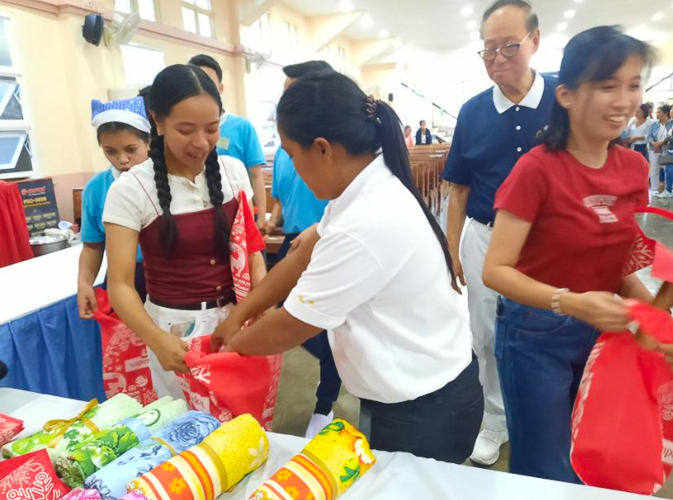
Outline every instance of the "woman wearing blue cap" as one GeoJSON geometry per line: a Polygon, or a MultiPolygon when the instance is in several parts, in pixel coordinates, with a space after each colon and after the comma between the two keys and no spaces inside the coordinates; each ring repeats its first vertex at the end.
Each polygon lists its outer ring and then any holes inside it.
{"type": "MultiPolygon", "coordinates": [[[[90,319],[97,308],[97,304],[93,284],[100,269],[105,249],[105,230],[102,219],[104,206],[109,188],[120,175],[134,166],[147,160],[149,151],[150,123],[147,116],[143,97],[136,97],[132,99],[114,101],[106,103],[96,100],[92,100],[92,125],[96,128],[98,142],[111,165],[108,169],[95,175],[87,184],[84,190],[82,200],[82,226],[81,235],[83,246],[79,264],[78,291],[78,304],[81,319],[90,319]]],[[[145,295],[145,287],[140,249],[138,249],[136,269],[136,287],[141,295],[145,295]]]]}

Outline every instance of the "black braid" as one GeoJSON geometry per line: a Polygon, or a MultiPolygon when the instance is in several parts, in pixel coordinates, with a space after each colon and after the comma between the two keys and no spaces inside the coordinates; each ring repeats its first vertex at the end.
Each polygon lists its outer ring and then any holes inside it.
{"type": "Polygon", "coordinates": [[[171,253],[177,241],[178,234],[176,224],[171,212],[170,207],[172,199],[168,178],[168,172],[165,161],[164,136],[158,136],[156,127],[152,126],[152,136],[149,155],[152,160],[155,174],[154,177],[159,203],[163,211],[161,235],[162,243],[166,253],[171,253]]]}
{"type": "Polygon", "coordinates": [[[222,180],[220,170],[220,166],[216,149],[213,149],[206,160],[206,165],[205,174],[209,192],[210,200],[214,207],[214,226],[216,247],[219,253],[225,256],[229,256],[229,243],[231,228],[231,223],[227,219],[222,207],[224,200],[224,196],[222,190],[222,180]]]}

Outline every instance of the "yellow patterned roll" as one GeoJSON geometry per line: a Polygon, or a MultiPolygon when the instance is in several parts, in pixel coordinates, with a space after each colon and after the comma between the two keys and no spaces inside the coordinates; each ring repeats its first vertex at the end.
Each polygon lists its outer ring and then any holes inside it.
{"type": "Polygon", "coordinates": [[[195,446],[175,457],[130,483],[127,487],[128,492],[140,490],[149,500],[213,500],[222,493],[231,489],[247,475],[262,465],[268,457],[269,446],[265,431],[251,415],[242,415],[232,421],[225,423],[208,436],[200,445],[195,446]]]}
{"type": "Polygon", "coordinates": [[[249,500],[332,500],[337,498],[374,465],[376,460],[369,447],[366,437],[350,424],[342,420],[336,420],[330,424],[297,455],[254,492],[249,500]]]}

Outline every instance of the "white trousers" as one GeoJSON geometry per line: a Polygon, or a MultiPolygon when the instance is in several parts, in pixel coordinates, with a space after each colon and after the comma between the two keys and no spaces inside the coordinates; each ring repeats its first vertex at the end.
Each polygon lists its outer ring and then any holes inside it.
{"type": "MultiPolygon", "coordinates": [[[[156,325],[163,330],[186,340],[211,334],[214,332],[219,323],[226,319],[226,309],[178,310],[161,307],[152,303],[148,299],[145,304],[145,309],[156,325]]],[[[164,371],[158,359],[152,351],[148,349],[149,355],[149,363],[154,387],[159,397],[170,396],[176,399],[184,398],[184,394],[181,388],[177,377],[174,372],[164,371]]]]}
{"type": "Polygon", "coordinates": [[[473,335],[473,349],[478,358],[480,371],[480,378],[484,391],[485,408],[484,419],[484,428],[496,431],[507,431],[504,405],[494,352],[497,293],[485,286],[482,280],[482,273],[486,254],[491,236],[492,229],[474,220],[468,220],[460,251],[463,268],[467,285],[468,305],[470,317],[470,324],[473,335]]]}

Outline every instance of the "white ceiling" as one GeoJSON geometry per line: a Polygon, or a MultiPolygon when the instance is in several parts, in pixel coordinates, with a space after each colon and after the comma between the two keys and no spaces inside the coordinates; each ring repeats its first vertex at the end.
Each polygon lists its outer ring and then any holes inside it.
{"type": "MultiPolygon", "coordinates": [[[[407,58],[415,53],[438,56],[474,45],[475,29],[467,26],[470,21],[478,25],[482,12],[492,4],[492,0],[350,0],[354,10],[371,16],[373,23],[370,27],[365,27],[363,21],[364,15],[343,33],[347,39],[366,39],[377,38],[382,30],[386,30],[391,37],[398,37],[402,42],[381,57],[378,62],[407,58]],[[465,16],[461,11],[468,4],[474,9],[471,15],[465,16]]],[[[539,16],[543,38],[552,34],[559,40],[566,41],[570,36],[597,25],[620,25],[639,38],[655,43],[660,43],[673,37],[673,0],[532,0],[534,9],[539,16]],[[575,10],[575,16],[570,19],[563,18],[567,10],[575,10]],[[565,21],[568,27],[560,33],[557,25],[565,21]],[[653,16],[658,13],[664,14],[661,20],[653,20],[653,16]]],[[[284,4],[307,15],[331,14],[341,12],[342,0],[283,0],[284,4]]]]}

